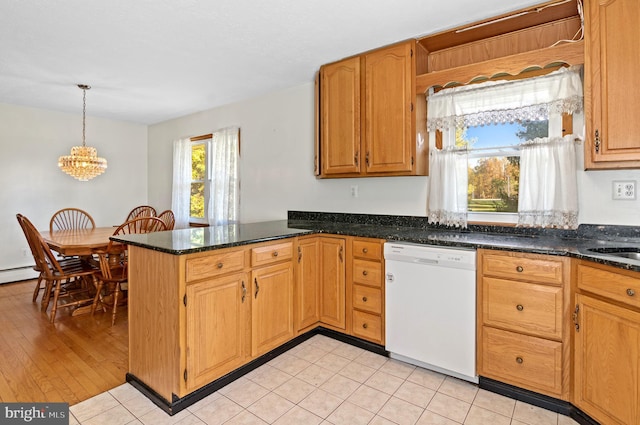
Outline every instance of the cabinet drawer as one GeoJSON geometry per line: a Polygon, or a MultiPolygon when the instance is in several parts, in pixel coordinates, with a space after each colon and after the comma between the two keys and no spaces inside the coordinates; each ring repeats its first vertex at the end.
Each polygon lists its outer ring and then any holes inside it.
{"type": "Polygon", "coordinates": [[[590,292],[640,309],[640,275],[638,278],[624,274],[604,269],[583,264],[579,264],[577,268],[577,285],[578,289],[590,292]]]}
{"type": "Polygon", "coordinates": [[[519,334],[483,326],[481,375],[535,391],[557,396],[562,394],[562,343],[519,334]]]}
{"type": "Polygon", "coordinates": [[[543,283],[561,285],[563,281],[563,269],[564,263],[562,259],[555,259],[552,257],[540,257],[536,258],[532,255],[512,253],[495,253],[484,253],[482,263],[482,274],[499,277],[533,281],[543,283]]]}
{"type": "Polygon", "coordinates": [[[378,262],[355,259],[353,261],[352,276],[353,282],[374,286],[381,287],[382,269],[382,264],[378,262]]]}
{"type": "Polygon", "coordinates": [[[382,257],[382,245],[378,242],[367,241],[359,240],[353,240],[353,256],[359,258],[381,261],[382,257]]]}
{"type": "Polygon", "coordinates": [[[382,343],[382,321],[381,316],[353,310],[353,335],[359,337],[380,343],[382,343]]]}
{"type": "Polygon", "coordinates": [[[354,308],[377,314],[381,314],[382,308],[382,303],[381,290],[379,289],[358,285],[353,285],[353,298],[352,302],[354,308]]]}
{"type": "Polygon", "coordinates": [[[211,255],[192,258],[186,260],[186,282],[188,282],[213,277],[231,272],[243,270],[245,263],[245,254],[243,250],[235,250],[221,253],[216,253],[211,255]]]}
{"type": "Polygon", "coordinates": [[[272,244],[254,248],[251,249],[251,265],[254,267],[291,259],[293,250],[293,243],[289,241],[281,243],[272,244]]]}
{"type": "Polygon", "coordinates": [[[483,324],[497,326],[511,330],[532,333],[538,336],[561,339],[562,333],[563,287],[536,284],[516,281],[484,277],[482,281],[483,298],[483,324]]]}

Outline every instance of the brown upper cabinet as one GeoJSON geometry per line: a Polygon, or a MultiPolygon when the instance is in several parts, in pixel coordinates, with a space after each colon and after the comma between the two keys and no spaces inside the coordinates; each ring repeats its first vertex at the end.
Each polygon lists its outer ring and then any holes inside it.
{"type": "Polygon", "coordinates": [[[640,3],[636,0],[588,0],[584,2],[585,8],[585,118],[586,124],[585,169],[605,169],[640,168],[640,119],[640,100],[632,88],[640,73],[640,51],[638,47],[639,38],[637,28],[640,24],[640,3]]]}
{"type": "Polygon", "coordinates": [[[426,55],[424,49],[418,46],[415,40],[410,40],[322,66],[319,75],[319,115],[317,155],[320,165],[315,172],[321,177],[407,176],[427,174],[426,112],[426,100],[424,94],[416,95],[415,82],[416,74],[426,71],[426,55]]]}

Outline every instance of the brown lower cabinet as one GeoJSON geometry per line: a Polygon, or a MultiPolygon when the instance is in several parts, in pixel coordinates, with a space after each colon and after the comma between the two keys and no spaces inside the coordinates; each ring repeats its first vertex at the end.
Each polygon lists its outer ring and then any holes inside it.
{"type": "Polygon", "coordinates": [[[477,370],[479,375],[555,398],[568,401],[570,397],[570,324],[568,320],[570,307],[570,259],[563,257],[504,251],[496,251],[480,249],[478,253],[477,297],[478,301],[477,330],[477,370]]]}
{"type": "MultiPolygon", "coordinates": [[[[182,255],[174,255],[134,246],[129,247],[130,268],[129,273],[129,375],[169,406],[257,358],[281,346],[302,333],[320,326],[383,345],[384,302],[380,249],[384,241],[329,235],[315,235],[182,255]],[[347,296],[347,269],[365,274],[355,293],[367,300],[351,305],[352,295],[347,296]],[[353,246],[372,250],[378,259],[354,268],[351,250],[353,246]],[[356,323],[360,332],[352,331],[352,323],[356,323]]],[[[357,279],[349,279],[349,291],[357,279]]],[[[367,258],[366,253],[359,253],[360,260],[367,258]]]]}
{"type": "Polygon", "coordinates": [[[588,262],[580,261],[576,265],[577,290],[574,320],[574,404],[579,408],[602,424],[627,425],[640,425],[640,273],[627,271],[588,262]]]}

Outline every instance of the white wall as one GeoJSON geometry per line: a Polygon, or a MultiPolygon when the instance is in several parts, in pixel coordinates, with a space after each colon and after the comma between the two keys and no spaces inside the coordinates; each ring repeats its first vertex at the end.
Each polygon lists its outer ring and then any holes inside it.
{"type": "Polygon", "coordinates": [[[15,217],[18,212],[24,215],[40,229],[48,230],[50,216],[61,208],[74,207],[85,209],[94,217],[97,226],[111,226],[122,222],[131,208],[147,202],[147,126],[87,116],[86,125],[86,144],[97,148],[98,155],[108,159],[108,167],[105,173],[88,182],[80,182],[61,172],[57,166],[58,156],[69,154],[71,147],[82,143],[82,114],[71,114],[4,104],[0,104],[0,230],[0,283],[6,270],[34,264],[30,251],[25,257],[22,250],[28,250],[28,245],[15,217]]]}
{"type": "MultiPolygon", "coordinates": [[[[232,125],[240,125],[242,142],[241,177],[241,221],[248,222],[285,219],[288,210],[294,210],[426,216],[427,177],[405,177],[346,179],[316,179],[313,175],[314,133],[314,84],[307,84],[271,94],[154,125],[149,128],[149,199],[152,204],[169,208],[171,200],[171,141],[178,138],[209,133],[213,130],[232,125]],[[352,185],[358,185],[359,198],[352,198],[349,191],[352,185]]],[[[580,210],[580,223],[640,225],[640,197],[634,201],[612,201],[612,180],[634,180],[640,185],[640,170],[621,170],[617,171],[578,171],[580,210]]],[[[584,164],[580,153],[579,165],[584,164]]]]}

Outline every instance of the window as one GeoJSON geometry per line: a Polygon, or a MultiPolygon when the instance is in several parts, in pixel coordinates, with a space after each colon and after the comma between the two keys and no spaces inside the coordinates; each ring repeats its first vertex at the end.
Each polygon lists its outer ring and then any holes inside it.
{"type": "Polygon", "coordinates": [[[176,216],[176,228],[185,228],[191,224],[212,225],[223,225],[237,223],[239,214],[239,176],[240,130],[235,127],[220,130],[207,135],[174,141],[172,210],[176,216]]]}
{"type": "Polygon", "coordinates": [[[427,96],[428,125],[431,145],[429,188],[427,211],[430,222],[453,226],[466,227],[468,220],[482,222],[510,222],[525,226],[558,227],[577,227],[577,196],[575,154],[575,142],[581,137],[572,135],[571,115],[582,111],[582,83],[579,70],[562,68],[545,75],[508,81],[493,81],[444,89],[427,96]]]}
{"type": "MultiPolygon", "coordinates": [[[[468,212],[473,213],[517,213],[519,188],[520,164],[520,155],[519,144],[535,138],[548,137],[548,120],[544,120],[469,127],[460,132],[461,143],[470,149],[468,157],[468,212]]],[[[508,217],[502,217],[508,221],[508,217]]]]}
{"type": "Polygon", "coordinates": [[[207,193],[210,193],[210,180],[208,179],[207,142],[211,141],[210,137],[204,140],[193,141],[191,147],[191,172],[190,191],[189,214],[190,222],[197,223],[207,223],[207,218],[206,210],[207,204],[207,193]]]}

